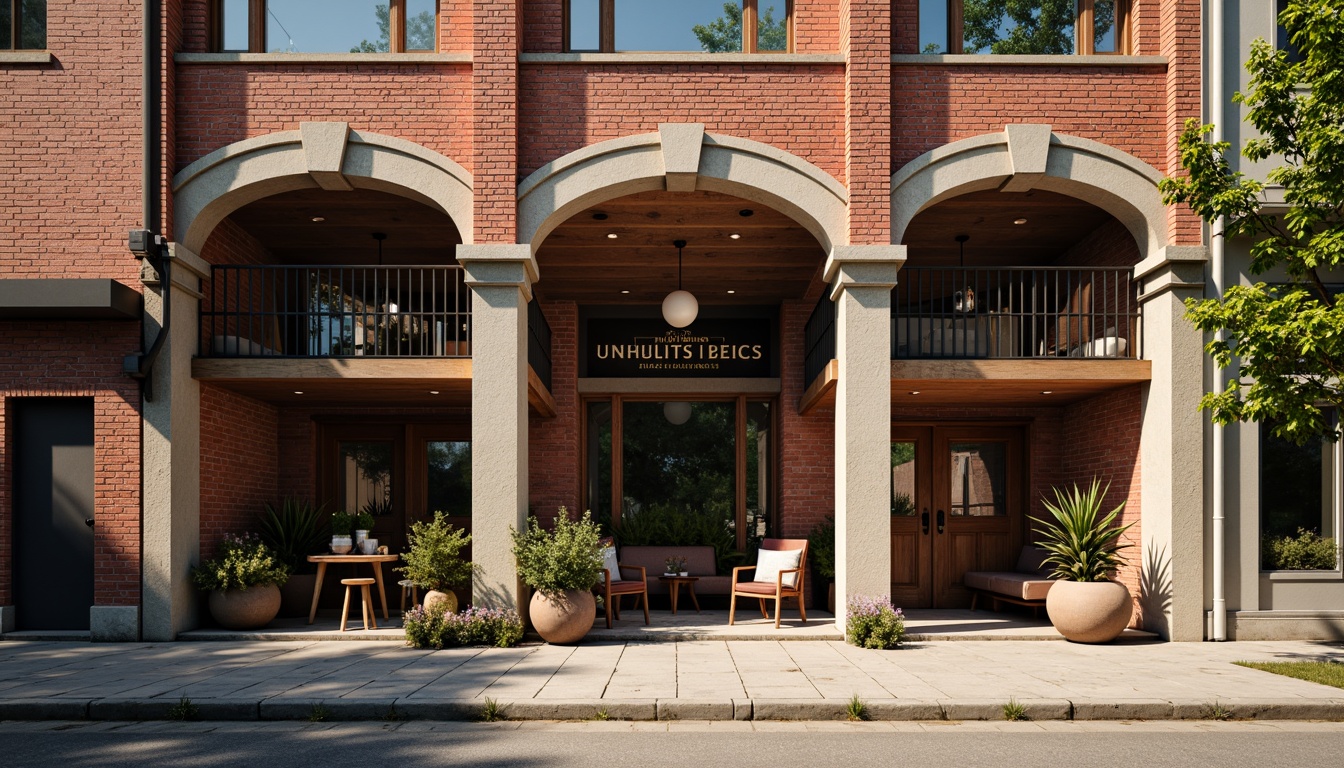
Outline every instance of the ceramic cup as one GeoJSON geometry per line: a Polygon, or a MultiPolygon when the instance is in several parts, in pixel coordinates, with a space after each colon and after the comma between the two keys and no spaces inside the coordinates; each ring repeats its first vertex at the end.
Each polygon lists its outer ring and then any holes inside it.
{"type": "Polygon", "coordinates": [[[374,538],[367,538],[360,543],[361,551],[365,554],[376,554],[378,549],[378,540],[374,538]]]}

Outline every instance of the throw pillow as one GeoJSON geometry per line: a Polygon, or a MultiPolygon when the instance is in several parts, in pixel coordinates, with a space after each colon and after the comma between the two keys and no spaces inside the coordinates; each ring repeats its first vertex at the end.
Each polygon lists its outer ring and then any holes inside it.
{"type": "MultiPolygon", "coordinates": [[[[778,582],[780,571],[798,568],[803,550],[760,550],[754,578],[754,582],[763,582],[774,584],[778,582]]],[[[798,573],[784,574],[783,586],[791,588],[797,584],[798,573]]]]}
{"type": "Polygon", "coordinates": [[[609,546],[603,549],[603,568],[609,570],[612,582],[621,580],[621,575],[618,564],[616,549],[614,546],[609,546]]]}

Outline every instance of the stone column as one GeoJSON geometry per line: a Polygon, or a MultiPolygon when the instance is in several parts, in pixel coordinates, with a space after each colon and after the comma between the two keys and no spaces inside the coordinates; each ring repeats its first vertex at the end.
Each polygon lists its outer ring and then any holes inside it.
{"type": "Polygon", "coordinates": [[[824,279],[832,285],[831,298],[837,304],[836,344],[838,367],[835,412],[835,506],[836,550],[835,555],[836,625],[844,629],[844,605],[855,595],[878,596],[890,594],[890,533],[891,295],[905,257],[905,246],[895,245],[837,246],[827,260],[824,279]]]}
{"type": "Polygon", "coordinates": [[[1184,318],[1184,299],[1202,297],[1207,250],[1202,246],[1168,246],[1134,268],[1141,287],[1142,357],[1152,362],[1152,378],[1143,395],[1141,447],[1142,482],[1140,592],[1144,628],[1171,640],[1196,641],[1203,640],[1205,604],[1204,555],[1204,415],[1197,409],[1204,390],[1204,336],[1184,318]]]}
{"type": "MultiPolygon", "coordinates": [[[[168,336],[151,375],[153,399],[144,401],[142,455],[143,490],[142,551],[142,639],[171,642],[180,632],[197,626],[198,594],[189,581],[190,567],[199,563],[200,465],[200,386],[192,377],[191,360],[197,350],[200,280],[210,274],[210,265],[185,248],[171,243],[172,301],[168,336]]],[[[146,267],[145,313],[156,322],[146,323],[146,344],[152,344],[163,318],[163,303],[157,289],[157,276],[146,267]]]]}
{"type": "Polygon", "coordinates": [[[527,310],[532,284],[537,278],[536,263],[527,244],[458,245],[457,255],[466,272],[466,281],[472,290],[472,548],[476,571],[473,577],[473,604],[499,608],[514,607],[525,616],[509,530],[525,526],[528,511],[527,310]]]}

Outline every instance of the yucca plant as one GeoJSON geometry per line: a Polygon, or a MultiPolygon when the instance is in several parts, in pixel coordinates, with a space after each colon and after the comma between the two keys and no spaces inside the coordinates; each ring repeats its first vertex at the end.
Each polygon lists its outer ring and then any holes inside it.
{"type": "Polygon", "coordinates": [[[1098,479],[1094,478],[1089,489],[1085,492],[1075,483],[1071,492],[1055,487],[1055,503],[1043,498],[1044,505],[1056,520],[1051,522],[1032,517],[1032,521],[1038,524],[1036,531],[1043,539],[1036,544],[1050,553],[1043,561],[1053,566],[1053,574],[1056,578],[1082,582],[1107,581],[1110,573],[1126,562],[1117,552],[1131,545],[1118,542],[1120,537],[1134,524],[1116,526],[1115,522],[1125,506],[1124,502],[1101,518],[1102,503],[1110,485],[1102,488],[1098,479]]]}
{"type": "Polygon", "coordinates": [[[286,497],[277,506],[267,502],[257,521],[261,539],[294,573],[305,568],[307,555],[325,552],[328,536],[321,523],[323,507],[314,505],[305,499],[286,497]]]}

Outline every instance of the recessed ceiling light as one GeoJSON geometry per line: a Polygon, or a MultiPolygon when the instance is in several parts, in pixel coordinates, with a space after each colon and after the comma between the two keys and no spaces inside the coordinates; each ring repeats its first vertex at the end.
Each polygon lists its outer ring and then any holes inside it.
{"type": "Polygon", "coordinates": [[[1021,225],[1026,224],[1028,220],[1025,218],[1016,218],[1013,223],[1017,225],[1021,225]]]}
{"type": "Polygon", "coordinates": [[[438,395],[440,392],[437,390],[430,390],[429,393],[431,395],[438,395]]]}
{"type": "Polygon", "coordinates": [[[1049,390],[1041,391],[1042,396],[1043,395],[1049,395],[1053,394],[1053,391],[1049,390]]]}
{"type": "Polygon", "coordinates": [[[320,223],[325,221],[325,217],[319,216],[315,216],[311,218],[312,222],[316,223],[320,223]]]}
{"type": "Polygon", "coordinates": [[[755,212],[751,209],[741,209],[738,214],[742,217],[751,217],[755,212]]]}
{"type": "Polygon", "coordinates": [[[609,239],[616,239],[618,238],[618,234],[613,232],[614,233],[609,233],[605,236],[609,239]]]}
{"type": "Polygon", "coordinates": [[[729,235],[730,239],[738,240],[742,236],[738,233],[733,233],[729,235]]]}
{"type": "Polygon", "coordinates": [[[919,395],[921,392],[917,390],[913,391],[910,391],[909,394],[912,395],[919,395]]]}
{"type": "Polygon", "coordinates": [[[592,214],[592,219],[600,221],[608,219],[608,214],[601,212],[596,212],[592,214]]]}
{"type": "Polygon", "coordinates": [[[304,392],[300,390],[293,391],[295,395],[302,395],[305,393],[304,392]]]}
{"type": "Polygon", "coordinates": [[[731,290],[727,290],[727,293],[730,294],[735,294],[735,290],[729,289],[731,290]]]}
{"type": "Polygon", "coordinates": [[[620,293],[623,294],[628,294],[631,292],[628,290],[621,290],[620,293]]]}

